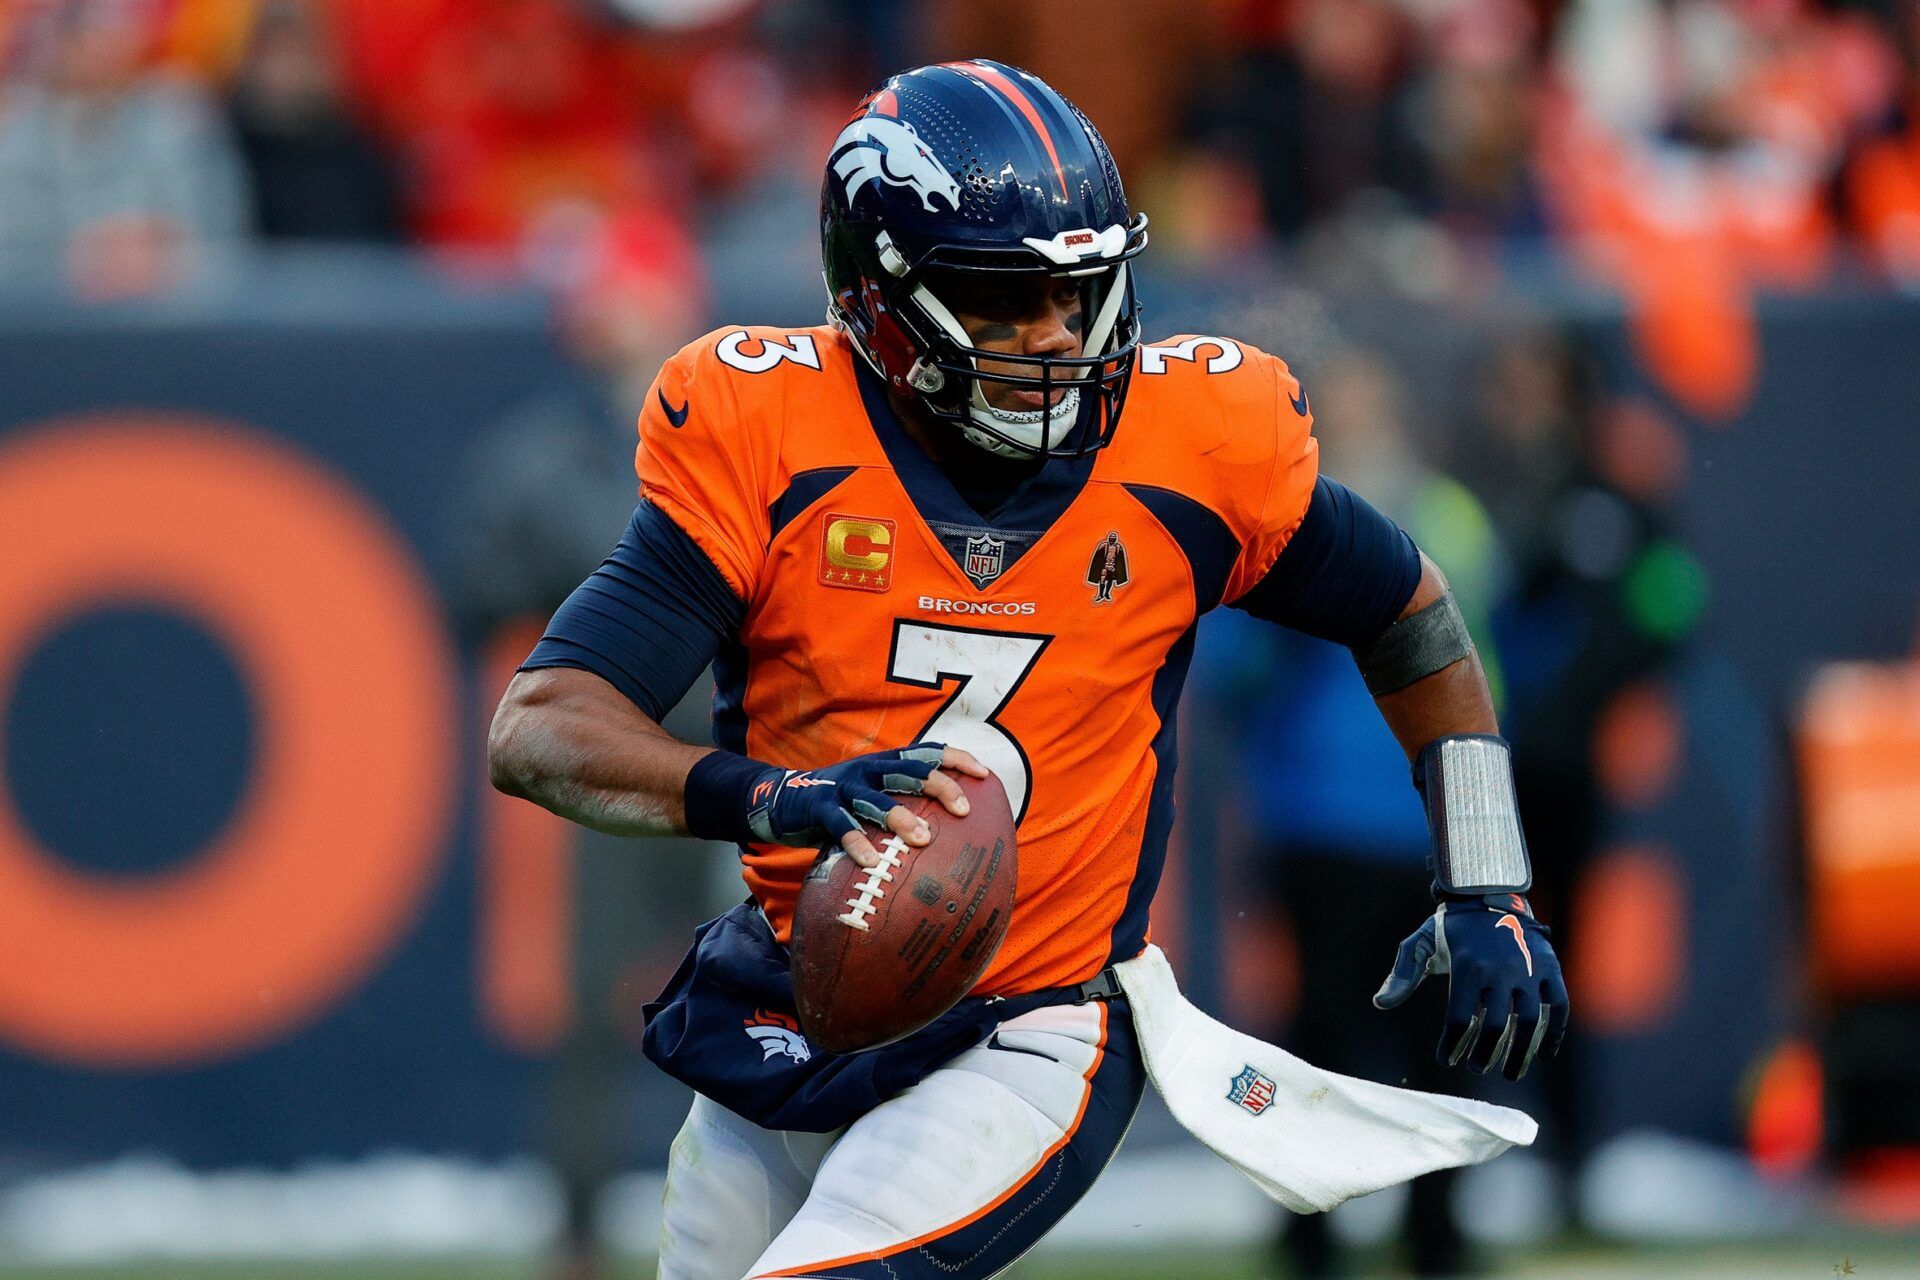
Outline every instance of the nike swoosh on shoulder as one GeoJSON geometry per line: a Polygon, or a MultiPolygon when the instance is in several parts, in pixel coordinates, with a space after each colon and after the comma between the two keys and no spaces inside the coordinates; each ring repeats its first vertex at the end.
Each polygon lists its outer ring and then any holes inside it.
{"type": "Polygon", "coordinates": [[[1302,385],[1290,398],[1290,402],[1296,413],[1305,417],[1309,411],[1307,395],[1302,385]]]}
{"type": "Polygon", "coordinates": [[[669,403],[664,394],[664,390],[659,390],[657,394],[661,406],[672,427],[678,429],[684,426],[690,410],[690,399],[677,410],[669,403]]]}

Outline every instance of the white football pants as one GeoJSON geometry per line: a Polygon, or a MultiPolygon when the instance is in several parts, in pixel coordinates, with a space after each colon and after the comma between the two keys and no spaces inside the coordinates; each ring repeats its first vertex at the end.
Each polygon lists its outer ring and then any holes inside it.
{"type": "Polygon", "coordinates": [[[671,1150],[662,1224],[659,1280],[757,1280],[774,1277],[983,1280],[1004,1270],[1051,1229],[1091,1186],[1118,1147],[1140,1101],[1145,1076],[1126,1003],[1120,1001],[1040,1008],[1002,1024],[992,1036],[836,1134],[766,1131],[699,1095],[671,1150]]]}

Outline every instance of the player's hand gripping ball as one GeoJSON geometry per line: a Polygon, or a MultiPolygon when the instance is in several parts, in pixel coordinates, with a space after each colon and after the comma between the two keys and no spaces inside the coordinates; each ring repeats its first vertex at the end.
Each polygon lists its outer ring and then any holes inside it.
{"type": "Polygon", "coordinates": [[[1507,1079],[1520,1080],[1537,1057],[1550,1058],[1557,1053],[1568,1024],[1569,999],[1561,968],[1544,926],[1539,924],[1522,896],[1502,893],[1475,897],[1449,897],[1400,947],[1392,970],[1374,998],[1375,1007],[1388,1010],[1403,1004],[1427,975],[1447,975],[1449,983],[1446,1020],[1436,1057],[1445,1065],[1462,1064],[1481,1074],[1499,1065],[1507,1079]]]}
{"type": "Polygon", "coordinates": [[[935,785],[905,805],[926,828],[927,841],[917,844],[895,829],[869,832],[877,856],[873,866],[862,866],[845,847],[828,847],[809,873],[799,895],[790,944],[793,987],[802,1028],[811,1042],[831,1053],[849,1053],[889,1043],[927,1026],[966,995],[984,974],[1006,933],[1013,909],[1017,876],[1015,824],[1004,788],[996,777],[942,772],[933,776],[953,783],[966,800],[964,817],[934,796],[935,785]]]}
{"type": "Polygon", "coordinates": [[[964,816],[967,805],[956,782],[937,771],[942,768],[975,777],[985,777],[988,771],[968,751],[923,741],[905,748],[863,754],[826,767],[803,771],[771,769],[752,789],[747,825],[756,841],[800,847],[838,841],[862,868],[875,866],[880,856],[862,823],[871,824],[917,845],[928,842],[927,823],[894,796],[927,796],[940,801],[953,813],[964,816]]]}

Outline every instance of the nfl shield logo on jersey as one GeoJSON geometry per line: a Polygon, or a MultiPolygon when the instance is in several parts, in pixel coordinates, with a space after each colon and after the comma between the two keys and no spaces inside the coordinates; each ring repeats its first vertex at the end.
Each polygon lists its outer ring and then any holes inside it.
{"type": "Polygon", "coordinates": [[[1257,1071],[1250,1063],[1230,1081],[1227,1099],[1253,1115],[1258,1116],[1271,1106],[1275,1098],[1276,1086],[1270,1078],[1257,1071]]]}
{"type": "Polygon", "coordinates": [[[1005,540],[987,535],[967,538],[964,551],[964,570],[977,586],[983,588],[1000,575],[1004,567],[1005,540]]]}

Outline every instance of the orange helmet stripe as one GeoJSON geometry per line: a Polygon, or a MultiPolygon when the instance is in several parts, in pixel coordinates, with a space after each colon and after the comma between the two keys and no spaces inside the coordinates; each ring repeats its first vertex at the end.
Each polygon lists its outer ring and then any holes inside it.
{"type": "Polygon", "coordinates": [[[1014,82],[994,68],[975,61],[940,64],[973,77],[996,90],[1016,107],[1039,135],[1055,171],[1063,196],[1069,196],[1063,170],[1049,130],[1033,103],[1014,82]]]}

